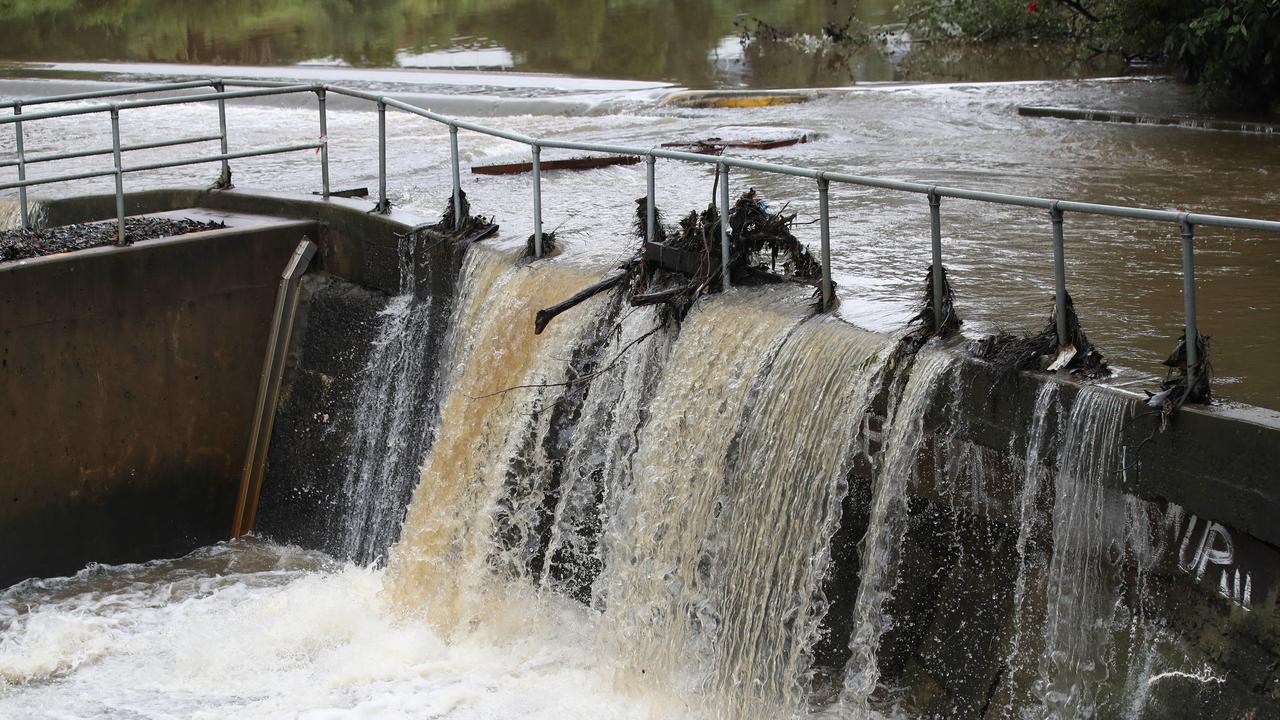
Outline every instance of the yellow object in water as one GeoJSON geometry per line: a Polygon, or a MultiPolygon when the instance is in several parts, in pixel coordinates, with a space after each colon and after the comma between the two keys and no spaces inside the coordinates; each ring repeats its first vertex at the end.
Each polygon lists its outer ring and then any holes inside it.
{"type": "Polygon", "coordinates": [[[662,100],[661,105],[696,108],[752,108],[808,102],[811,98],[809,94],[790,91],[764,91],[742,92],[706,91],[686,91],[670,95],[662,100]]]}

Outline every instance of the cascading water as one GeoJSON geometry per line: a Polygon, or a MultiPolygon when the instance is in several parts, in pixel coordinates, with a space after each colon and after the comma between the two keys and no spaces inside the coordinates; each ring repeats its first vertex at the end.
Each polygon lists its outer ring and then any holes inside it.
{"type": "Polygon", "coordinates": [[[888,343],[830,321],[814,320],[795,325],[795,316],[772,311],[746,312],[770,295],[762,292],[757,298],[729,297],[708,303],[686,321],[639,448],[633,489],[620,505],[606,541],[609,563],[597,588],[605,603],[612,652],[625,658],[631,677],[661,684],[676,682],[712,701],[716,715],[728,717],[789,716],[803,704],[811,667],[811,651],[824,610],[820,584],[827,569],[829,541],[839,519],[848,459],[888,343]]]}
{"type": "Polygon", "coordinates": [[[1025,669],[1035,669],[1036,643],[1031,640],[1039,635],[1031,630],[1043,623],[1044,591],[1043,585],[1049,558],[1048,535],[1050,519],[1044,509],[1046,492],[1052,492],[1046,457],[1058,444],[1048,435],[1061,411],[1059,400],[1059,383],[1046,381],[1037,393],[1032,415],[1032,425],[1026,436],[1025,459],[1023,465],[1023,483],[1016,508],[1018,525],[1017,550],[1019,562],[1014,590],[1012,614],[1013,636],[1005,662],[1007,668],[1005,692],[1008,704],[1019,707],[1035,705],[1029,690],[1025,669]]]}
{"type": "Polygon", "coordinates": [[[440,333],[439,324],[449,318],[449,300],[419,289],[415,234],[408,234],[400,239],[400,291],[380,313],[380,325],[368,363],[363,372],[354,407],[354,433],[342,493],[343,512],[337,518],[343,525],[336,531],[345,557],[363,565],[380,560],[398,536],[406,505],[418,480],[418,469],[424,449],[430,444],[439,365],[430,362],[432,333],[440,333]]]}
{"type": "Polygon", "coordinates": [[[596,372],[565,458],[558,499],[541,576],[542,585],[584,602],[591,601],[592,587],[605,562],[599,536],[609,521],[609,508],[616,508],[619,494],[632,486],[632,463],[639,440],[640,430],[648,416],[648,401],[656,391],[677,332],[673,326],[662,326],[657,309],[650,307],[627,313],[619,323],[616,342],[603,348],[605,366],[596,372]]]}
{"type": "Polygon", "coordinates": [[[1079,392],[1067,421],[1058,456],[1052,517],[1052,558],[1048,569],[1041,663],[1031,692],[1045,704],[1036,717],[1069,718],[1119,714],[1113,705],[1120,697],[1140,640],[1141,597],[1130,598],[1126,592],[1127,566],[1133,566],[1139,579],[1155,559],[1146,504],[1121,492],[1123,468],[1123,431],[1131,403],[1122,394],[1088,386],[1079,392]]]}
{"type": "Polygon", "coordinates": [[[531,333],[531,319],[537,309],[551,305],[589,282],[588,276],[566,265],[549,262],[512,266],[512,256],[485,250],[469,252],[462,272],[467,286],[450,342],[452,362],[436,440],[427,457],[402,530],[401,542],[392,550],[386,584],[396,606],[407,612],[428,606],[433,623],[446,633],[462,629],[474,619],[493,616],[484,606],[493,568],[520,575],[529,564],[523,554],[532,540],[545,489],[535,477],[548,470],[538,457],[519,457],[523,476],[516,483],[524,492],[508,492],[513,463],[525,437],[545,434],[549,420],[548,410],[568,371],[565,357],[582,327],[593,324],[604,302],[593,301],[558,319],[541,336],[531,333]],[[504,533],[522,536],[507,542],[505,550],[493,541],[500,522],[504,533]]]}
{"type": "MultiPolygon", "coordinates": [[[[20,228],[22,219],[21,209],[18,201],[0,198],[0,230],[4,230],[20,228]]],[[[28,217],[32,227],[38,228],[42,226],[44,215],[44,207],[42,203],[28,201],[28,217]]]]}
{"type": "Polygon", "coordinates": [[[853,632],[850,642],[851,655],[846,667],[844,702],[864,714],[879,683],[877,652],[881,638],[893,620],[884,613],[884,606],[893,589],[901,537],[906,520],[908,487],[924,436],[924,413],[954,358],[947,353],[926,348],[919,353],[911,364],[894,380],[894,384],[905,382],[896,396],[891,396],[891,406],[884,430],[872,499],[871,512],[862,552],[860,583],[853,617],[853,632]]]}

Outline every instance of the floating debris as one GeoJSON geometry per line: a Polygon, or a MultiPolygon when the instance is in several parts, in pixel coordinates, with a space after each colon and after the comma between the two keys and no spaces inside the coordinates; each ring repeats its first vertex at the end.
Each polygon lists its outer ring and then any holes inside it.
{"type": "Polygon", "coordinates": [[[660,105],[687,108],[754,108],[808,102],[814,97],[810,94],[792,91],[682,91],[667,96],[661,101],[660,105]]]}
{"type": "MultiPolygon", "coordinates": [[[[640,157],[631,155],[611,155],[607,156],[594,156],[540,161],[540,167],[541,171],[558,170],[586,170],[619,165],[633,165],[640,162],[640,157]]],[[[470,168],[473,174],[490,175],[506,175],[526,173],[532,172],[532,161],[526,162],[474,166],[470,168]]]]}
{"type": "MultiPolygon", "coordinates": [[[[31,230],[15,229],[0,231],[0,262],[5,262],[85,249],[119,244],[116,221],[105,221],[31,230]]],[[[131,217],[125,219],[125,244],[146,240],[225,228],[225,222],[155,217],[131,217]]]]}
{"type": "Polygon", "coordinates": [[[692,152],[719,155],[727,147],[766,150],[806,143],[816,137],[816,133],[805,129],[769,126],[727,126],[710,130],[710,137],[664,143],[661,147],[688,149],[692,152]]]}

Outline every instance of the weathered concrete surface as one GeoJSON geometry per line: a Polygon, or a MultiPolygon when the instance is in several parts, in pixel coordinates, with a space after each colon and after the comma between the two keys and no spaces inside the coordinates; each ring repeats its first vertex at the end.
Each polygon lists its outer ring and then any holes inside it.
{"type": "MultiPolygon", "coordinates": [[[[294,195],[264,191],[214,190],[179,188],[126,193],[125,206],[128,215],[162,212],[193,207],[311,220],[318,222],[318,237],[312,238],[321,246],[312,268],[355,283],[393,294],[399,290],[399,270],[396,235],[429,221],[419,215],[395,210],[387,215],[371,213],[372,202],[365,200],[294,195]]],[[[41,203],[47,227],[115,217],[115,196],[110,194],[46,200],[41,203]]]]}
{"type": "Polygon", "coordinates": [[[229,228],[115,248],[99,248],[0,265],[0,487],[1,587],[26,578],[76,571],[90,561],[123,562],[171,556],[226,537],[238,487],[279,275],[301,237],[316,232],[312,221],[278,221],[268,226],[229,228]]]}

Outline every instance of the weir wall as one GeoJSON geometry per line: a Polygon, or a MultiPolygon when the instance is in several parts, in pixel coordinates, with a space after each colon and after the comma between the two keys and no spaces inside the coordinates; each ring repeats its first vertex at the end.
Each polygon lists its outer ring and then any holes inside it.
{"type": "MultiPolygon", "coordinates": [[[[1144,569],[1160,623],[1208,665],[1228,672],[1226,680],[1208,682],[1174,675],[1146,688],[1152,717],[1275,717],[1280,703],[1280,524],[1280,417],[1273,411],[1237,406],[1189,408],[1163,433],[1136,393],[1116,387],[1133,405],[1123,444],[1125,469],[1114,481],[1125,493],[1153,504],[1170,549],[1160,566],[1144,569]],[[1249,597],[1237,592],[1234,578],[1247,578],[1249,597]]],[[[1043,383],[1059,383],[1059,401],[1068,411],[1080,391],[1079,383],[1033,372],[999,379],[984,363],[966,358],[959,378],[936,396],[925,419],[928,438],[910,494],[910,519],[903,546],[902,577],[890,611],[896,622],[885,638],[880,660],[884,680],[908,689],[911,704],[922,716],[983,717],[1008,689],[1005,649],[1010,641],[1022,464],[1036,396],[1043,383]],[[965,487],[980,488],[981,498],[966,495],[965,487]]],[[[259,516],[259,532],[279,540],[337,551],[330,543],[343,514],[337,503],[351,440],[355,389],[371,354],[379,313],[400,286],[400,234],[424,221],[407,213],[367,214],[368,203],[240,193],[181,190],[131,194],[130,213],[200,206],[315,220],[319,258],[304,281],[302,303],[279,406],[259,516]]],[[[835,574],[829,584],[830,618],[838,618],[856,586],[859,546],[871,496],[872,460],[862,458],[851,473],[844,522],[832,546],[835,574]]],[[[446,299],[454,292],[456,266],[435,244],[415,249],[431,270],[420,290],[446,299]]],[[[51,224],[111,216],[114,209],[105,197],[50,202],[45,209],[51,224]]],[[[838,664],[849,628],[829,619],[832,642],[819,650],[819,660],[838,664]]],[[[228,523],[231,508],[213,502],[202,507],[209,530],[228,523]]],[[[76,413],[70,397],[51,414],[59,420],[76,413]]],[[[877,398],[872,424],[883,425],[887,399],[877,398]]],[[[252,409],[245,406],[244,432],[236,440],[242,448],[252,409]]],[[[431,363],[439,362],[437,345],[423,348],[431,363]]],[[[121,503],[130,502],[124,485],[116,492],[121,503]]],[[[269,298],[254,306],[269,314],[269,298]]]]}

